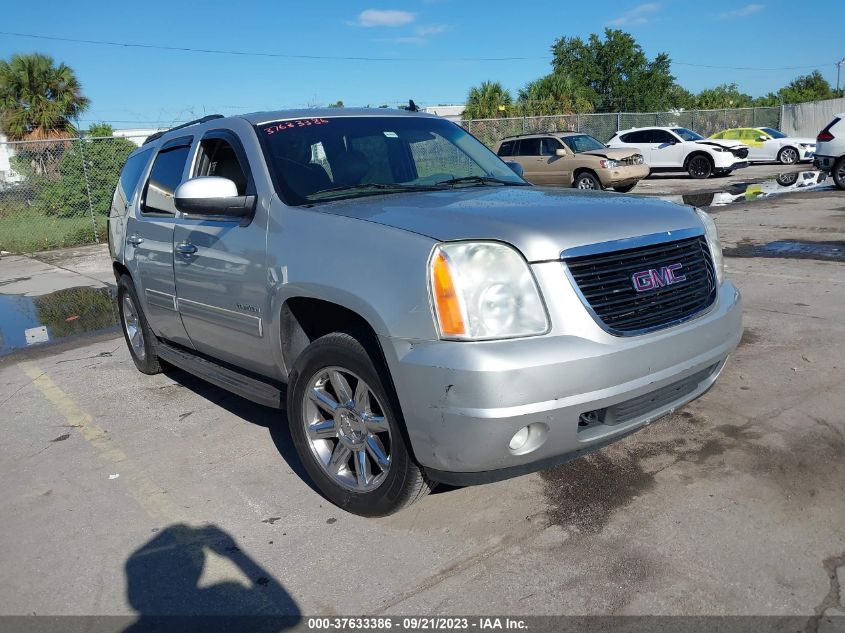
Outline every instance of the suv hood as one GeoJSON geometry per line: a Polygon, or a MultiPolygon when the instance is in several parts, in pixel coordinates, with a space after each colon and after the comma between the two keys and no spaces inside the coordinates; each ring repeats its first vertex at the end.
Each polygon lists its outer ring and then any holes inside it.
{"type": "Polygon", "coordinates": [[[567,189],[526,186],[481,186],[443,191],[419,192],[374,196],[317,205],[312,210],[373,222],[424,235],[439,241],[470,239],[503,241],[513,245],[531,262],[559,259],[561,251],[573,247],[658,233],[668,233],[681,229],[702,228],[694,209],[651,198],[627,196],[609,192],[583,192],[567,189]]]}
{"type": "Polygon", "coordinates": [[[747,147],[746,145],[736,140],[722,139],[706,139],[702,140],[696,141],[693,142],[702,145],[719,146],[731,149],[735,149],[747,147]]]}
{"type": "Polygon", "coordinates": [[[592,156],[596,156],[602,158],[614,160],[622,160],[642,153],[636,148],[607,148],[603,150],[591,150],[575,154],[576,157],[585,155],[592,156]]]}

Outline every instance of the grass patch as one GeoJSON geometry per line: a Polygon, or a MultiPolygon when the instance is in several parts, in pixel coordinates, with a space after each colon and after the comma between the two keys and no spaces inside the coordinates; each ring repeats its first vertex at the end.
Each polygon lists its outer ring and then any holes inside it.
{"type": "MultiPolygon", "coordinates": [[[[37,210],[24,208],[11,213],[0,213],[0,250],[16,253],[28,253],[37,251],[95,243],[95,235],[90,216],[85,216],[66,218],[45,215],[37,210]]],[[[97,236],[100,242],[107,241],[106,216],[96,216],[97,236]]]]}

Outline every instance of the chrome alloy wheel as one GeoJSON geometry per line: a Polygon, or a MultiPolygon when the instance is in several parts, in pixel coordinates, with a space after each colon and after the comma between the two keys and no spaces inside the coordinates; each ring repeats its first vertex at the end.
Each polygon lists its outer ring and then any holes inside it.
{"type": "Polygon", "coordinates": [[[320,369],[307,383],[302,404],[302,417],[309,446],[318,463],[333,480],[344,488],[357,492],[371,492],[384,482],[390,467],[391,433],[382,404],[367,383],[349,370],[337,366],[320,369]]]}
{"type": "Polygon", "coordinates": [[[143,329],[140,323],[138,312],[131,297],[127,293],[122,300],[122,308],[123,326],[128,339],[135,355],[139,360],[143,361],[146,354],[143,329]]]}
{"type": "Polygon", "coordinates": [[[781,150],[780,155],[780,160],[782,164],[791,165],[797,162],[799,158],[798,153],[794,148],[788,147],[781,150]]]}
{"type": "Polygon", "coordinates": [[[578,180],[576,184],[576,189],[587,190],[595,190],[596,188],[594,180],[590,177],[586,176],[581,176],[578,180]]]}

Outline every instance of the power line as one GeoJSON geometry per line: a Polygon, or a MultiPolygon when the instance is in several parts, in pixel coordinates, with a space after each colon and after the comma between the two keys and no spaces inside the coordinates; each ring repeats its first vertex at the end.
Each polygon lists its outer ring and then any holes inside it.
{"type": "Polygon", "coordinates": [[[761,71],[799,70],[803,69],[816,68],[827,65],[827,63],[814,64],[810,65],[772,68],[752,67],[730,66],[710,65],[673,61],[672,59],[671,64],[684,66],[715,69],[736,70],[761,71]]]}
{"type": "Polygon", "coordinates": [[[400,57],[337,56],[263,52],[197,48],[147,44],[132,42],[119,42],[103,40],[95,40],[50,36],[35,34],[0,31],[0,35],[66,42],[129,48],[135,48],[213,54],[256,57],[340,61],[367,61],[380,62],[403,61],[428,62],[465,62],[469,61],[488,62],[542,60],[549,60],[548,56],[536,57],[454,57],[450,58],[400,57]]]}

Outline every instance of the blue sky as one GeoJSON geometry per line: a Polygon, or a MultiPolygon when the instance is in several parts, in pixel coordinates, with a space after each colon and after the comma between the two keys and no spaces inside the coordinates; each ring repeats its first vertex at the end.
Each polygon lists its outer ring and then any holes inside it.
{"type": "Polygon", "coordinates": [[[650,57],[664,50],[674,60],[673,71],[682,85],[693,91],[725,82],[737,82],[742,90],[756,96],[775,90],[796,76],[818,67],[832,84],[836,79],[835,61],[845,57],[845,9],[840,1],[791,2],[787,1],[734,2],[729,0],[643,2],[547,0],[497,1],[457,0],[415,0],[410,2],[330,0],[315,2],[188,2],[148,0],[126,12],[123,5],[98,0],[39,4],[37,19],[31,4],[15,0],[6,5],[0,31],[79,39],[251,52],[340,57],[413,58],[393,61],[338,60],[240,56],[107,46],[0,35],[0,58],[16,52],[43,52],[74,67],[92,104],[81,123],[104,120],[119,128],[171,123],[213,112],[232,113],[343,101],[348,105],[395,105],[413,97],[419,105],[463,102],[469,87],[487,79],[497,79],[513,91],[550,70],[550,45],[558,36],[585,36],[609,26],[631,31],[650,57]],[[748,67],[752,70],[705,68],[683,64],[748,67]],[[521,57],[526,59],[502,61],[479,61],[479,58],[521,57]]]}

